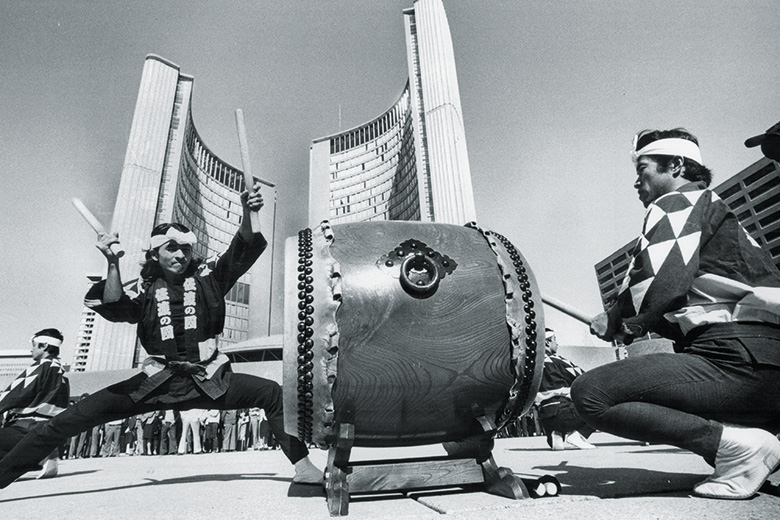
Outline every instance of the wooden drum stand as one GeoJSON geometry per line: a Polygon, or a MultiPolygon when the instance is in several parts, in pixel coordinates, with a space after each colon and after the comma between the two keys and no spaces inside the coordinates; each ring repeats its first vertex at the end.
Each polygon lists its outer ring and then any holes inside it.
{"type": "Polygon", "coordinates": [[[491,452],[493,446],[492,435],[496,428],[484,416],[479,419],[486,434],[457,442],[450,442],[443,444],[448,456],[400,460],[363,461],[350,463],[349,459],[354,441],[354,424],[338,424],[339,435],[336,442],[329,450],[324,482],[330,516],[348,516],[350,493],[385,492],[477,484],[482,484],[488,493],[516,500],[546,496],[557,496],[561,486],[555,477],[547,475],[538,479],[525,479],[515,476],[511,469],[497,466],[491,452]]]}

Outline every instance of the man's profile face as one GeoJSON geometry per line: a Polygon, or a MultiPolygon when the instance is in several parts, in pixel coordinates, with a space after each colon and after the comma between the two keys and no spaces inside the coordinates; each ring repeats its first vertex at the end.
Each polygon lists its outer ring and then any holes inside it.
{"type": "Polygon", "coordinates": [[[34,339],[31,342],[31,356],[34,361],[38,361],[42,359],[46,356],[46,352],[47,344],[39,342],[34,339]]]}
{"type": "Polygon", "coordinates": [[[545,343],[545,347],[548,354],[556,354],[558,350],[558,344],[555,335],[551,335],[550,337],[546,338],[545,343]]]}
{"type": "Polygon", "coordinates": [[[656,161],[648,156],[640,156],[637,160],[635,165],[637,177],[634,186],[638,193],[639,198],[645,208],[661,196],[673,190],[672,183],[673,177],[670,173],[661,169],[656,161]]]}

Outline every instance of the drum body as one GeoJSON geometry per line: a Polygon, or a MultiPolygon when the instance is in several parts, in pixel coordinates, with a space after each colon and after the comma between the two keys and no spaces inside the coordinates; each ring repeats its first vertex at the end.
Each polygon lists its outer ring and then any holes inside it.
{"type": "Polygon", "coordinates": [[[404,446],[459,440],[482,432],[483,416],[498,427],[529,410],[538,389],[544,357],[544,330],[542,304],[538,287],[524,258],[504,237],[469,226],[400,221],[332,225],[324,222],[317,228],[304,230],[286,241],[284,365],[283,385],[286,432],[324,448],[335,444],[339,423],[354,424],[355,446],[404,446]]]}

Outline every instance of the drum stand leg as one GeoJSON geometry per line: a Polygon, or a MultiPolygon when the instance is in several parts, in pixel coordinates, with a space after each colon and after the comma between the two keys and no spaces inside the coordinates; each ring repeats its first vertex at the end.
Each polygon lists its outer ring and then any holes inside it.
{"type": "Polygon", "coordinates": [[[329,512],[331,516],[344,516],[348,515],[349,499],[348,463],[354,440],[354,424],[340,424],[338,437],[335,445],[329,449],[327,466],[325,472],[325,487],[329,512]]]}
{"type": "Polygon", "coordinates": [[[523,479],[514,475],[511,469],[497,466],[491,452],[493,447],[492,434],[496,428],[488,428],[490,422],[484,417],[480,419],[486,434],[443,445],[449,456],[415,459],[348,462],[354,439],[354,424],[340,424],[335,445],[330,448],[325,475],[325,488],[330,516],[348,516],[350,493],[397,491],[476,484],[482,484],[487,492],[517,500],[531,497],[523,479]]]}
{"type": "Polygon", "coordinates": [[[498,467],[492,455],[492,450],[494,446],[493,435],[496,429],[494,424],[486,416],[478,416],[478,420],[483,429],[483,434],[465,439],[461,441],[444,443],[443,446],[450,457],[471,457],[482,468],[482,481],[486,491],[492,494],[516,500],[531,498],[523,479],[515,476],[510,468],[498,467]]]}

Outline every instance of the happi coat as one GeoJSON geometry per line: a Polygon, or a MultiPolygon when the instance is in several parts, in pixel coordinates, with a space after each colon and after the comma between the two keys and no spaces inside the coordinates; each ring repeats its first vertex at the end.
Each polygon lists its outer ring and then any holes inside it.
{"type": "MultiPolygon", "coordinates": [[[[717,194],[700,182],[692,182],[660,197],[647,207],[642,232],[633,251],[633,257],[615,303],[608,311],[611,324],[626,334],[626,343],[651,331],[655,332],[684,346],[686,336],[697,329],[718,324],[755,324],[768,325],[771,331],[780,324],[780,273],[770,257],[748,233],[728,206],[717,194]]],[[[780,360],[780,352],[754,352],[758,358],[780,360]]]]}
{"type": "Polygon", "coordinates": [[[149,356],[144,362],[144,371],[150,376],[129,396],[137,402],[175,375],[191,378],[197,386],[211,398],[216,399],[226,392],[228,384],[225,374],[229,369],[228,357],[218,351],[216,336],[222,332],[225,320],[225,296],[237,281],[254,263],[268,244],[262,234],[256,233],[249,244],[236,234],[226,252],[202,263],[194,274],[186,279],[181,285],[167,283],[162,277],[151,281],[136,280],[125,286],[124,293],[118,301],[106,303],[102,301],[105,280],[92,286],[85,297],[85,305],[110,321],[137,324],[137,336],[149,356]]]}
{"type": "Polygon", "coordinates": [[[7,420],[12,421],[22,419],[30,419],[39,421],[48,420],[62,411],[68,406],[70,393],[69,381],[64,376],[64,370],[58,357],[50,355],[34,362],[21,373],[17,377],[4,391],[0,392],[0,414],[8,412],[7,420]]]}

